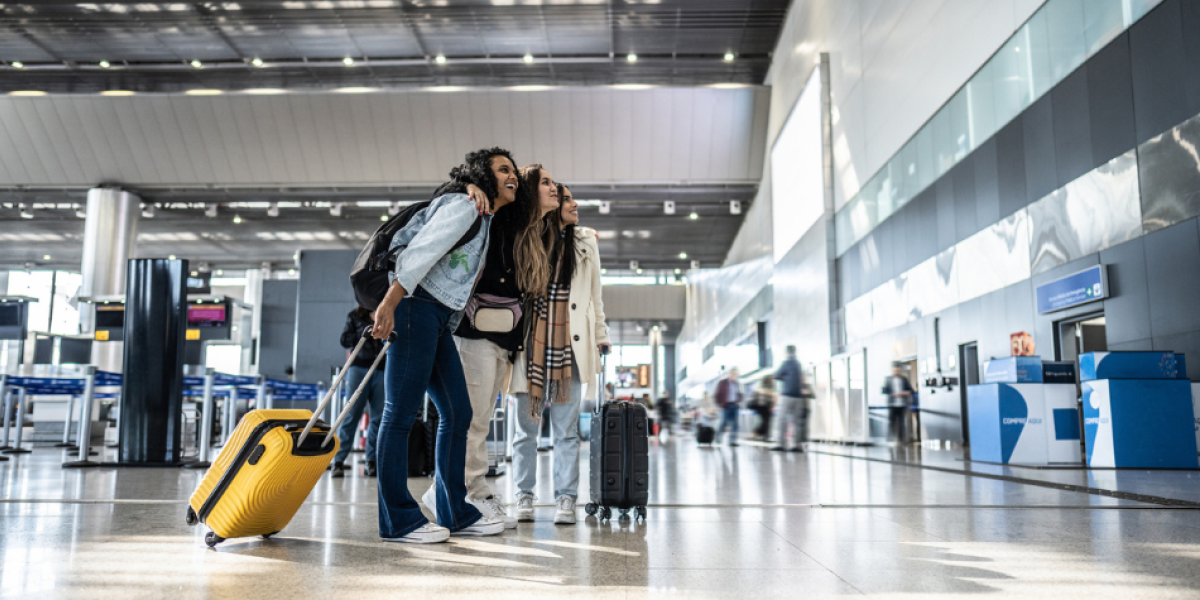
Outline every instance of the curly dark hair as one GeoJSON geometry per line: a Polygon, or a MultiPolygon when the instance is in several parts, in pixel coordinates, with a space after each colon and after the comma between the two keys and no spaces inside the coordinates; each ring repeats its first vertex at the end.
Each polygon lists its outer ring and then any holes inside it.
{"type": "Polygon", "coordinates": [[[570,283],[576,268],[577,259],[576,250],[576,226],[572,224],[563,227],[562,211],[567,185],[560,183],[556,183],[557,188],[559,208],[547,215],[553,232],[562,231],[562,235],[555,239],[553,248],[550,255],[551,264],[557,264],[560,256],[562,261],[558,279],[559,283],[570,283]]]}
{"type": "Polygon", "coordinates": [[[494,207],[494,201],[498,195],[499,186],[492,169],[492,161],[494,157],[501,156],[507,158],[516,170],[516,164],[509,150],[497,147],[491,147],[468,153],[465,157],[464,163],[451,169],[449,173],[449,181],[441,185],[435,192],[434,197],[447,193],[460,192],[465,191],[467,184],[473,184],[479,187],[487,196],[494,207]]]}

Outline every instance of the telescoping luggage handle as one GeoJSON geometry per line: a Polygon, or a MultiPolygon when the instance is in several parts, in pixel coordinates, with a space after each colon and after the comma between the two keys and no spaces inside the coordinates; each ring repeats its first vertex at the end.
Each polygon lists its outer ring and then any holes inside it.
{"type": "MultiPolygon", "coordinates": [[[[297,448],[301,445],[339,388],[341,383],[353,362],[371,335],[373,327],[369,326],[364,329],[360,339],[335,379],[327,393],[314,411],[312,416],[301,433],[296,444],[297,448]]],[[[392,342],[397,338],[394,331],[389,335],[385,344],[379,353],[359,387],[348,402],[335,423],[330,427],[330,431],[322,445],[323,446],[329,441],[330,437],[347,414],[349,410],[370,380],[373,373],[392,342]]]]}
{"type": "Polygon", "coordinates": [[[599,387],[595,402],[594,415],[599,416],[601,413],[601,407],[606,401],[605,397],[606,391],[607,356],[611,351],[611,347],[605,346],[600,349],[601,366],[601,370],[599,382],[599,387]]]}

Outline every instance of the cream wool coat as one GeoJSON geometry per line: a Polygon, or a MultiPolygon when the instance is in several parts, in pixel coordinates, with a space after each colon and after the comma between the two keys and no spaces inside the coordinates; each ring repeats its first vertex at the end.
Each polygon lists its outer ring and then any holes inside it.
{"type": "MultiPolygon", "coordinates": [[[[602,299],[599,252],[595,229],[577,226],[575,230],[577,264],[571,281],[570,298],[570,332],[572,343],[572,351],[579,370],[580,379],[585,385],[583,400],[596,399],[597,382],[602,368],[597,345],[610,343],[602,299]]],[[[509,393],[528,393],[525,352],[520,352],[514,365],[509,393]]]]}

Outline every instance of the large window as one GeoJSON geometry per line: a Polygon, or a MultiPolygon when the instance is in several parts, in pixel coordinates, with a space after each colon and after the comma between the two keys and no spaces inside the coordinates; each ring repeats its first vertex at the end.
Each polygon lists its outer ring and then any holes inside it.
{"type": "Polygon", "coordinates": [[[45,332],[61,335],[76,335],[80,333],[79,310],[77,294],[82,282],[81,274],[59,271],[9,271],[8,295],[33,297],[38,300],[30,305],[28,327],[30,331],[45,332]]]}
{"type": "Polygon", "coordinates": [[[820,69],[816,68],[813,72],[772,148],[770,157],[774,260],[778,263],[824,213],[824,192],[821,126],[820,69]]]}

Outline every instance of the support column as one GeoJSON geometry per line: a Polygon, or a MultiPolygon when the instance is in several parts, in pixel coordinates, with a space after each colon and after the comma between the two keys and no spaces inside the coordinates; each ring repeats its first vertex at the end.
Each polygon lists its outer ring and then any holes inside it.
{"type": "MultiPolygon", "coordinates": [[[[141,198],[123,190],[107,188],[95,188],[88,191],[81,269],[82,281],[78,296],[85,298],[125,295],[126,262],[134,256],[137,224],[140,213],[141,198]]],[[[122,372],[123,342],[98,342],[93,345],[92,364],[104,371],[122,372]]],[[[81,334],[90,335],[95,331],[95,311],[90,309],[80,311],[81,334]]]]}
{"type": "Polygon", "coordinates": [[[243,354],[241,375],[259,374],[259,345],[258,341],[261,337],[262,310],[263,298],[263,281],[270,278],[270,263],[264,263],[260,269],[247,269],[244,301],[251,305],[251,326],[248,331],[242,332],[241,343],[243,354]]]}
{"type": "Polygon", "coordinates": [[[661,372],[662,366],[659,360],[659,350],[662,345],[662,332],[660,326],[656,325],[650,328],[649,336],[651,355],[651,402],[657,402],[661,394],[661,389],[659,385],[659,376],[661,372]]]}

